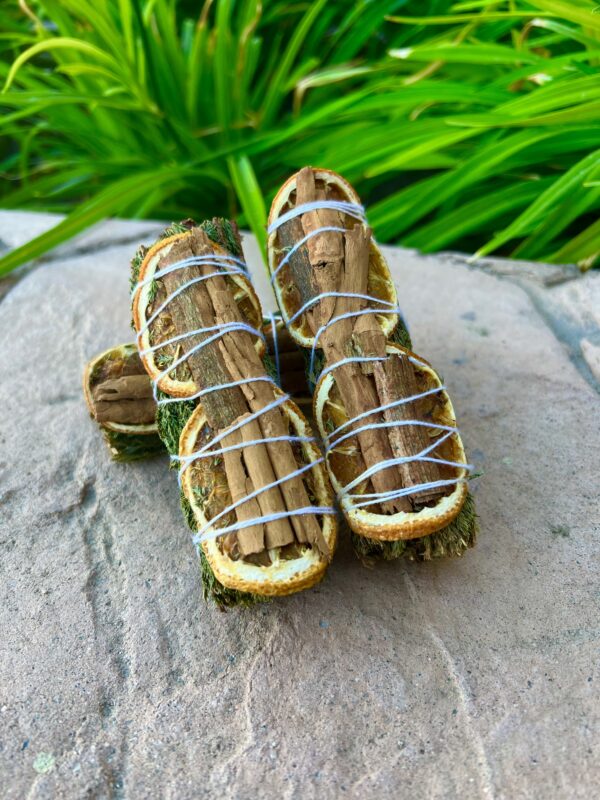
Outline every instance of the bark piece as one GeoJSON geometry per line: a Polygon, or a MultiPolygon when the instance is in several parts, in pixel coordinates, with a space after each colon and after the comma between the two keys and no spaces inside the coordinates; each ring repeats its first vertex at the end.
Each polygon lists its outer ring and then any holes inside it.
{"type": "MultiPolygon", "coordinates": [[[[342,233],[330,231],[312,236],[305,244],[312,269],[312,283],[317,293],[335,291],[339,288],[344,258],[344,245],[342,233]]],[[[321,199],[326,199],[325,191],[316,187],[313,169],[306,167],[298,173],[296,187],[296,204],[300,205],[321,199]]],[[[303,214],[301,219],[303,231],[306,236],[321,227],[342,227],[342,219],[337,211],[329,209],[320,209],[303,214]]],[[[336,298],[327,297],[320,301],[316,312],[319,327],[327,323],[332,318],[336,303],[336,298]]]]}
{"type": "Polygon", "coordinates": [[[143,375],[137,374],[124,375],[104,380],[94,386],[91,391],[95,419],[99,422],[112,422],[122,424],[150,424],[155,421],[156,411],[156,405],[152,395],[152,386],[145,372],[143,375]]]}
{"type": "MultiPolygon", "coordinates": [[[[382,405],[420,393],[414,370],[407,356],[392,355],[384,362],[375,364],[374,375],[382,405]]],[[[388,428],[388,435],[395,457],[415,455],[431,444],[426,427],[413,425],[404,425],[388,428]]],[[[403,486],[407,487],[440,480],[440,471],[438,465],[432,462],[414,461],[399,465],[403,486]]],[[[385,420],[392,421],[421,420],[422,416],[419,412],[419,401],[411,401],[384,412],[385,420]]],[[[414,510],[428,503],[436,501],[445,491],[444,486],[421,491],[408,496],[414,510]]]]}
{"type": "MultiPolygon", "coordinates": [[[[312,269],[307,249],[300,247],[294,254],[288,263],[289,266],[283,268],[281,278],[285,277],[285,271],[289,270],[293,276],[293,282],[285,285],[285,290],[288,294],[287,300],[293,308],[298,309],[302,307],[318,293],[313,288],[312,269]]],[[[296,217],[281,225],[277,231],[277,238],[284,256],[303,238],[304,233],[301,221],[296,217]]],[[[315,308],[310,308],[304,313],[311,329],[314,329],[315,308]]]]}

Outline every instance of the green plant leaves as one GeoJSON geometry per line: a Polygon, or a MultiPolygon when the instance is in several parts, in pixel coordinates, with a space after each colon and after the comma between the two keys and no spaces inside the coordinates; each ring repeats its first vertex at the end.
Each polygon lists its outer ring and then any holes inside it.
{"type": "Polygon", "coordinates": [[[306,164],[337,169],[357,186],[378,239],[428,249],[447,247],[553,260],[573,259],[587,268],[600,253],[600,231],[597,224],[600,137],[600,19],[591,0],[481,0],[418,2],[414,0],[362,1],[352,4],[314,0],[291,4],[278,0],[212,0],[199,4],[157,0],[35,0],[36,23],[14,3],[0,6],[0,82],[6,89],[0,96],[0,163],[7,179],[0,184],[0,206],[67,212],[64,222],[37,240],[0,258],[0,275],[39,255],[104,217],[116,214],[170,218],[236,216],[257,235],[263,254],[267,204],[288,174],[306,164]]]}
{"type": "Polygon", "coordinates": [[[61,48],[66,48],[84,53],[89,56],[110,66],[114,63],[108,55],[98,48],[84,41],[78,39],[57,37],[48,39],[37,43],[28,48],[22,53],[18,57],[12,65],[9,71],[2,91],[5,92],[10,88],[19,69],[29,60],[41,53],[61,48]]]}
{"type": "Polygon", "coordinates": [[[240,201],[245,217],[252,230],[256,233],[261,252],[266,264],[266,234],[267,214],[263,196],[250,161],[247,157],[243,156],[238,158],[231,156],[227,160],[233,184],[240,201]]]}
{"type": "Polygon", "coordinates": [[[84,203],[72,212],[58,225],[27,243],[9,252],[0,262],[0,277],[7,274],[19,265],[38,257],[99,221],[109,216],[124,212],[135,202],[140,200],[149,192],[173,180],[174,176],[171,169],[148,174],[125,178],[115,182],[84,203]]]}

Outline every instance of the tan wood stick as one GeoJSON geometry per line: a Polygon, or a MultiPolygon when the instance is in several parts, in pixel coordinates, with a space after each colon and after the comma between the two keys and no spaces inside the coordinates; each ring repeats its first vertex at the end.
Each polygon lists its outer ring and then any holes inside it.
{"type": "MultiPolygon", "coordinates": [[[[382,406],[402,398],[415,395],[419,393],[414,369],[407,356],[392,355],[384,362],[374,364],[374,376],[382,406]]],[[[424,426],[408,425],[388,428],[388,435],[395,457],[401,457],[418,454],[432,443],[424,426]]],[[[437,481],[441,477],[438,465],[431,462],[413,461],[398,466],[402,476],[403,486],[407,487],[437,481]]],[[[387,421],[417,420],[421,419],[419,401],[413,401],[385,411],[384,416],[387,421]]],[[[446,491],[445,487],[438,487],[414,493],[408,496],[412,506],[416,510],[424,504],[438,500],[446,491]]]]}
{"type": "MultiPolygon", "coordinates": [[[[242,461],[243,455],[241,448],[223,454],[224,465],[227,476],[232,503],[237,502],[252,492],[252,481],[250,480],[250,490],[246,489],[248,478],[242,461]]],[[[244,529],[244,536],[237,536],[241,556],[262,552],[265,548],[264,535],[264,525],[258,524],[244,529]]],[[[260,508],[256,499],[252,499],[238,506],[237,520],[245,521],[261,517],[260,508]]],[[[236,430],[223,440],[223,447],[239,445],[242,441],[242,436],[240,430],[236,430]]]]}
{"type": "MultiPolygon", "coordinates": [[[[150,424],[155,421],[156,413],[156,405],[152,395],[152,385],[145,371],[143,374],[130,374],[112,377],[102,381],[94,386],[91,391],[94,416],[98,422],[112,422],[124,424],[150,424]]],[[[139,362],[139,368],[144,369],[139,362]]]]}
{"type": "MultiPolygon", "coordinates": [[[[312,271],[312,286],[316,290],[314,294],[339,290],[344,258],[344,243],[342,233],[330,232],[313,236],[305,244],[312,271]]],[[[325,191],[316,187],[313,170],[307,167],[298,172],[296,187],[296,205],[300,205],[321,199],[326,199],[325,191]]],[[[328,226],[343,227],[340,215],[337,211],[329,209],[321,209],[303,214],[301,220],[304,236],[319,228],[328,226]]],[[[326,324],[333,315],[337,299],[329,297],[321,300],[315,310],[315,314],[319,326],[326,324]]]]}

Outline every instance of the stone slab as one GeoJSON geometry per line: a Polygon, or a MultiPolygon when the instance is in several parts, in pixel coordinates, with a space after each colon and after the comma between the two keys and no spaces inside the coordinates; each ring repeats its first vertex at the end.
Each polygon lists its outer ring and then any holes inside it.
{"type": "MultiPolygon", "coordinates": [[[[600,786],[598,482],[599,464],[598,397],[527,288],[452,256],[423,257],[409,251],[387,250],[416,348],[439,369],[452,395],[468,452],[483,475],[474,486],[482,530],[479,546],[460,560],[421,565],[399,562],[365,570],[343,541],[327,578],[317,589],[251,610],[224,614],[202,603],[197,560],[179,511],[176,484],[164,460],[130,466],[112,463],[86,412],[79,387],[85,360],[117,341],[128,339],[127,265],[134,245],[111,246],[101,230],[93,247],[76,243],[24,276],[1,301],[0,470],[0,782],[2,798],[221,798],[230,799],[429,798],[591,798],[600,786]]],[[[16,246],[17,215],[1,214],[0,239],[16,246]]],[[[267,285],[254,242],[246,242],[261,293],[267,285]]],[[[150,229],[118,222],[120,239],[130,241],[150,229]]]]}

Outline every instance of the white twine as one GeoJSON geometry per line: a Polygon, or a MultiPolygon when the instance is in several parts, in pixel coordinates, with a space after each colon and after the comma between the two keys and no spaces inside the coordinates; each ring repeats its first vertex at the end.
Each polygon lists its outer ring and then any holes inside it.
{"type": "Polygon", "coordinates": [[[208,443],[198,450],[184,457],[170,455],[171,461],[184,463],[184,465],[179,472],[179,479],[180,481],[189,464],[202,457],[205,452],[236,431],[253,421],[257,420],[260,416],[269,411],[276,409],[289,399],[289,395],[282,395],[274,400],[266,406],[251,414],[229,427],[225,429],[214,437],[208,443]]]}
{"type": "MultiPolygon", "coordinates": [[[[457,468],[467,472],[473,469],[472,465],[434,457],[429,454],[450,437],[458,435],[458,428],[414,419],[371,422],[340,436],[341,431],[366,418],[445,390],[444,385],[382,405],[352,417],[325,436],[325,459],[329,458],[342,442],[361,433],[377,429],[407,426],[419,426],[446,432],[417,454],[384,460],[366,469],[358,476],[340,489],[338,496],[344,507],[357,508],[376,504],[440,487],[454,485],[465,482],[464,476],[429,482],[386,492],[376,492],[368,494],[350,494],[351,490],[380,471],[394,466],[418,461],[436,463],[457,468]]],[[[343,297],[363,300],[384,306],[383,308],[367,308],[334,316],[316,331],[311,349],[310,360],[310,372],[313,376],[317,344],[320,337],[327,329],[340,320],[357,317],[367,314],[398,314],[403,319],[401,310],[397,305],[379,298],[356,293],[334,292],[323,292],[309,300],[289,318],[282,311],[282,318],[288,327],[314,305],[329,297],[343,297]]],[[[364,209],[356,204],[333,201],[316,201],[300,205],[285,213],[269,226],[268,233],[273,233],[283,224],[307,212],[325,208],[331,208],[365,222],[364,209]]],[[[282,267],[287,264],[294,253],[313,236],[330,231],[347,231],[333,226],[324,226],[312,231],[292,247],[270,277],[273,282],[282,267]]],[[[387,356],[377,357],[351,356],[342,359],[324,369],[320,377],[325,376],[342,365],[386,360],[387,356]]],[[[424,362],[407,355],[412,364],[425,366],[424,362]]]]}
{"type": "Polygon", "coordinates": [[[239,321],[225,324],[221,326],[212,326],[205,328],[201,328],[187,333],[183,338],[188,337],[194,334],[200,334],[216,330],[217,332],[195,345],[170,364],[152,380],[154,398],[158,402],[157,392],[160,381],[189,358],[193,354],[198,351],[227,334],[235,331],[242,330],[259,337],[263,338],[262,332],[245,323],[239,321]]]}
{"type": "MultiPolygon", "coordinates": [[[[288,327],[310,308],[325,298],[343,298],[358,299],[381,304],[386,308],[372,309],[367,308],[354,312],[350,312],[334,317],[318,329],[315,335],[311,351],[309,365],[309,372],[313,376],[314,366],[314,360],[316,356],[316,348],[318,340],[324,331],[337,321],[368,314],[397,314],[403,316],[399,306],[386,300],[359,293],[348,292],[328,291],[320,294],[310,299],[289,318],[282,314],[283,321],[288,327]]],[[[328,371],[340,365],[341,361],[328,367],[328,371]]],[[[357,361],[360,357],[351,357],[352,361],[357,361]]],[[[345,359],[343,363],[350,363],[345,359]]]]}
{"type": "MultiPolygon", "coordinates": [[[[200,276],[192,279],[186,282],[170,295],[166,299],[145,323],[140,329],[137,335],[138,342],[151,325],[165,309],[172,300],[192,285],[208,280],[214,277],[222,277],[245,274],[241,269],[235,269],[233,268],[227,271],[220,271],[218,270],[207,275],[200,276]]],[[[135,290],[137,292],[137,285],[135,290]]]]}
{"type": "Polygon", "coordinates": [[[192,256],[177,262],[153,273],[143,280],[138,282],[132,291],[132,298],[140,288],[176,271],[186,268],[194,266],[206,265],[219,267],[224,265],[238,267],[241,273],[248,275],[247,267],[242,260],[230,255],[224,255],[213,254],[201,256],[192,256]]]}
{"type": "Polygon", "coordinates": [[[328,209],[337,211],[343,214],[349,215],[362,222],[366,222],[365,211],[363,206],[352,202],[329,200],[318,200],[299,205],[281,215],[269,225],[267,232],[269,235],[273,233],[282,225],[296,217],[315,210],[328,209]]]}
{"type": "MultiPolygon", "coordinates": [[[[174,361],[152,381],[155,400],[160,405],[197,399],[216,391],[264,381],[277,385],[271,377],[264,375],[224,383],[202,389],[190,397],[173,397],[157,399],[158,383],[190,356],[228,333],[241,330],[264,339],[264,334],[247,323],[237,321],[220,325],[208,326],[179,334],[156,345],[140,350],[140,355],[146,355],[195,335],[213,333],[174,361]]],[[[254,525],[265,524],[285,518],[308,514],[335,515],[335,508],[327,506],[310,506],[264,515],[250,520],[240,521],[226,527],[214,529],[215,523],[248,501],[306,472],[325,460],[320,458],[256,490],[228,506],[210,520],[191,538],[195,545],[254,525]]],[[[171,456],[171,460],[182,464],[178,474],[178,481],[180,485],[184,472],[196,460],[215,457],[231,451],[259,445],[279,442],[300,443],[315,443],[315,437],[285,435],[255,439],[214,450],[215,446],[232,433],[266,413],[279,407],[289,399],[289,395],[281,395],[265,406],[212,437],[208,443],[198,450],[184,457],[171,456]]],[[[194,284],[215,277],[242,274],[248,276],[246,266],[241,260],[231,256],[212,255],[188,258],[168,266],[136,284],[133,291],[133,296],[145,285],[177,270],[192,266],[207,265],[226,268],[187,281],[167,297],[161,305],[144,324],[137,335],[138,345],[141,337],[173,299],[194,284]]],[[[275,317],[271,314],[277,375],[279,380],[279,358],[275,317]]]]}
{"type": "Polygon", "coordinates": [[[189,401],[200,398],[215,391],[223,389],[233,388],[244,385],[256,382],[266,382],[273,383],[273,379],[266,375],[248,378],[208,387],[199,391],[192,395],[185,398],[173,397],[162,398],[158,401],[158,405],[164,405],[172,403],[182,402],[182,400],[189,401]]]}
{"type": "Polygon", "coordinates": [[[290,249],[274,271],[271,276],[271,283],[273,284],[277,275],[284,266],[288,263],[291,258],[300,248],[302,246],[313,237],[324,232],[337,232],[344,233],[347,229],[336,226],[326,226],[314,230],[307,234],[290,249]]]}

